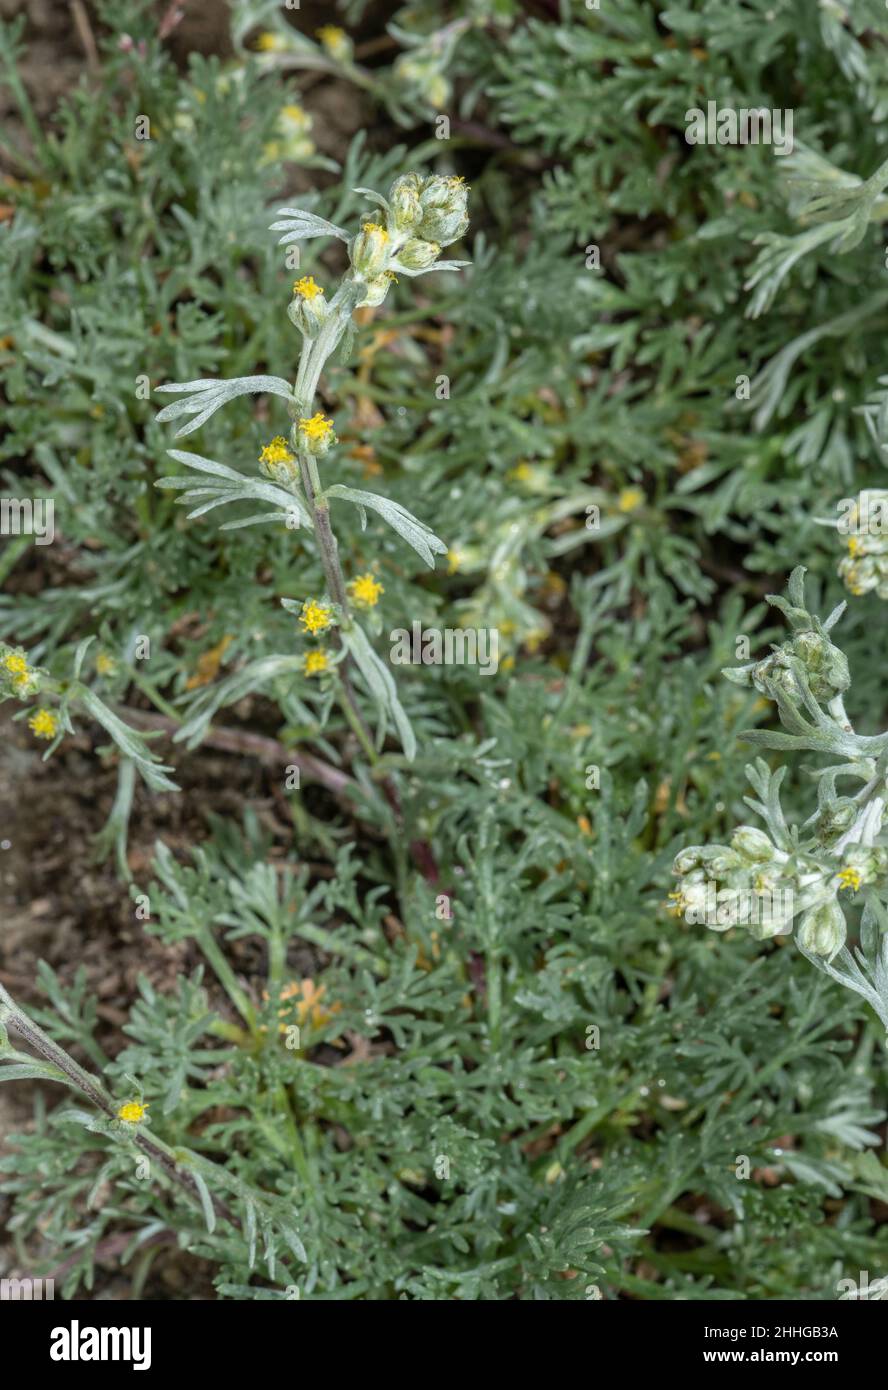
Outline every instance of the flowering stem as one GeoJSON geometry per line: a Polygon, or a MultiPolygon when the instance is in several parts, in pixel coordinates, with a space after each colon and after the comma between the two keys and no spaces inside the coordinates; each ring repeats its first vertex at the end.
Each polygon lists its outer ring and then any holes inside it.
{"type": "MultiPolygon", "coordinates": [[[[10,1024],[30,1046],[47,1060],[69,1083],[83,1094],[112,1121],[117,1118],[115,1102],[99,1081],[87,1072],[18,1007],[4,987],[0,984],[0,1022],[10,1024]]],[[[133,1143],[162,1167],[169,1177],[184,1187],[192,1197],[200,1195],[191,1176],[179,1166],[171,1150],[159,1140],[142,1130],[132,1130],[133,1143]]],[[[225,1205],[213,1196],[213,1202],[219,1214],[236,1226],[237,1221],[225,1205]]]]}
{"type": "Polygon", "coordinates": [[[331,596],[342,610],[344,626],[350,625],[350,616],[344,578],[338,556],[338,547],[330,521],[328,504],[323,500],[319,500],[320,482],[316,462],[312,456],[300,451],[299,460],[304,492],[319,548],[325,575],[331,596]]]}

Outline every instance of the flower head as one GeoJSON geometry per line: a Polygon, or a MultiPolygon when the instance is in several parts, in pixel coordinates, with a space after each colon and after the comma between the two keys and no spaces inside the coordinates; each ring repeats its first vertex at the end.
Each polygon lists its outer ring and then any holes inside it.
{"type": "Polygon", "coordinates": [[[383,587],[369,572],[356,577],[348,586],[351,598],[357,607],[366,608],[374,607],[378,602],[380,596],[384,591],[383,587]]]}
{"type": "Polygon", "coordinates": [[[117,663],[111,655],[105,652],[100,652],[96,658],[96,670],[99,675],[104,676],[111,676],[115,674],[117,669],[117,663]]]}
{"type": "Polygon", "coordinates": [[[455,548],[449,548],[446,554],[449,575],[456,574],[460,569],[464,559],[464,553],[455,548]]]}
{"type": "Polygon", "coordinates": [[[323,649],[317,649],[306,654],[304,665],[304,672],[307,677],[324,674],[329,670],[329,660],[327,652],[323,649]]]}
{"type": "Polygon", "coordinates": [[[286,132],[303,132],[309,130],[312,125],[312,119],[304,109],[297,104],[288,104],[281,108],[278,119],[278,125],[286,132]]]}
{"type": "Polygon", "coordinates": [[[398,261],[402,267],[411,270],[425,270],[431,267],[441,251],[441,247],[439,243],[417,237],[410,237],[398,254],[398,261]]]}
{"type": "Polygon", "coordinates": [[[260,463],[273,465],[290,463],[294,461],[294,457],[284,437],[279,435],[273,438],[267,445],[262,448],[259,458],[260,463]]]}
{"type": "Polygon", "coordinates": [[[49,740],[56,736],[59,726],[58,717],[50,710],[42,708],[31,715],[28,721],[29,727],[37,738],[49,740]]]}
{"type": "Polygon", "coordinates": [[[808,911],[803,915],[796,933],[797,945],[815,955],[830,959],[844,946],[847,930],[844,915],[836,900],[833,898],[808,911]]]}
{"type": "Polygon", "coordinates": [[[322,412],[318,412],[312,417],[299,419],[299,432],[302,439],[312,453],[318,455],[324,454],[336,438],[333,428],[333,422],[325,417],[322,412]]]}
{"type": "Polygon", "coordinates": [[[330,56],[339,61],[346,61],[352,56],[352,43],[345,31],[341,27],[334,25],[323,25],[316,32],[316,36],[330,56]]]}
{"type": "Polygon", "coordinates": [[[287,47],[287,43],[283,36],[274,33],[270,31],[263,31],[257,37],[255,45],[256,49],[262,52],[276,52],[285,50],[287,47]]]}
{"type": "Polygon", "coordinates": [[[619,495],[618,500],[618,507],[619,511],[625,514],[636,510],[644,501],[644,493],[639,489],[634,487],[630,487],[622,490],[619,495]]]}
{"type": "Polygon", "coordinates": [[[293,299],[288,308],[288,315],[296,327],[307,336],[313,338],[329,315],[329,309],[324,296],[324,288],[316,283],[313,276],[308,275],[301,278],[293,284],[293,299]]]}
{"type": "Polygon", "coordinates": [[[316,297],[325,293],[324,288],[317,285],[313,277],[309,275],[300,278],[293,286],[293,293],[307,300],[314,300],[316,297]]]}
{"type": "Polygon", "coordinates": [[[308,599],[304,604],[299,619],[305,631],[313,635],[324,631],[331,626],[333,619],[333,610],[328,606],[320,603],[313,599],[308,599]]]}
{"type": "Polygon", "coordinates": [[[132,1124],[137,1124],[142,1121],[146,1114],[148,1109],[148,1104],[138,1101],[128,1101],[120,1106],[117,1113],[117,1118],[125,1123],[132,1124]]]}
{"type": "Polygon", "coordinates": [[[426,240],[437,242],[444,246],[449,245],[463,235],[468,225],[466,209],[469,189],[462,176],[447,176],[433,175],[426,179],[419,195],[423,215],[416,234],[426,240]]]}
{"type": "Polygon", "coordinates": [[[849,889],[856,892],[860,887],[862,882],[862,876],[860,871],[856,868],[852,866],[844,866],[837,875],[839,883],[841,889],[849,889]]]}
{"type": "Polygon", "coordinates": [[[397,277],[393,271],[387,269],[367,282],[365,294],[356,307],[376,307],[384,301],[392,284],[397,282],[397,277]]]}
{"type": "Polygon", "coordinates": [[[21,677],[27,677],[29,674],[29,668],[26,658],[19,654],[14,652],[7,655],[4,659],[4,666],[7,671],[14,676],[21,677]]]}
{"type": "Polygon", "coordinates": [[[362,229],[353,240],[350,247],[350,256],[353,267],[359,275],[368,280],[376,278],[387,266],[390,251],[388,230],[379,224],[368,221],[362,225],[362,229]]]}

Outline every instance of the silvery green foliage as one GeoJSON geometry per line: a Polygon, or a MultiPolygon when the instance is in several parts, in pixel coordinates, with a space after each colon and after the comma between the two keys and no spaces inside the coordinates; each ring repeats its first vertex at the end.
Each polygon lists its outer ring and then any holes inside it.
{"type": "Polygon", "coordinates": [[[283,231],[284,235],[278,239],[278,245],[288,245],[295,241],[309,239],[321,236],[334,236],[347,242],[350,235],[348,231],[308,211],[282,207],[278,212],[278,220],[271,224],[269,229],[273,231],[283,231]]]}
{"type": "Polygon", "coordinates": [[[867,1000],[888,1030],[888,843],[884,827],[888,793],[888,733],[864,737],[853,732],[842,699],[851,682],[846,658],[827,636],[846,607],[840,604],[824,622],[806,610],[803,567],[798,567],[788,581],[788,600],[770,595],[768,601],[783,613],[795,633],[763,660],[722,672],[735,683],[752,686],[775,704],[786,732],[755,730],[742,735],[746,741],[781,751],[808,750],[830,757],[830,764],[817,770],[817,808],[801,826],[787,825],[779,793],[786,769],[773,772],[761,758],[746,771],[759,799],[744,798],[766,825],[768,834],[749,826],[737,828],[728,845],[712,844],[682,850],[673,862],[680,889],[672,895],[675,913],[720,931],[742,924],[759,940],[792,931],[797,917],[796,942],[803,954],[828,975],[867,1000]],[[862,905],[859,948],[847,949],[845,908],[851,898],[862,905]],[[750,917],[739,908],[752,894],[768,901],[768,912],[750,917]],[[852,794],[836,788],[839,777],[858,785],[852,794]]]}
{"type": "Polygon", "coordinates": [[[176,437],[181,437],[199,428],[223,405],[230,400],[246,394],[273,393],[288,400],[292,399],[292,392],[288,383],[281,378],[263,375],[228,380],[203,379],[182,383],[173,383],[161,385],[156,388],[159,393],[178,394],[187,397],[163,408],[157,415],[158,423],[176,419],[184,415],[194,415],[194,419],[177,430],[176,437]]]}
{"type": "MultiPolygon", "coordinates": [[[[262,464],[266,479],[253,479],[225,464],[191,453],[169,449],[170,456],[198,475],[161,478],[157,486],[181,491],[180,503],[190,506],[189,518],[196,518],[227,503],[261,499],[277,509],[224,523],[223,530],[283,520],[290,528],[313,525],[328,567],[339,568],[336,546],[318,520],[317,508],[336,496],[357,506],[365,530],[367,507],[375,511],[434,569],[435,555],[446,553],[446,544],[403,506],[382,496],[335,483],[322,490],[317,462],[327,458],[333,436],[331,421],[319,441],[302,428],[311,416],[317,387],[327,361],[340,344],[350,345],[355,307],[381,304],[398,275],[415,276],[437,270],[455,270],[468,263],[440,260],[441,247],[457,240],[467,228],[467,189],[462,178],[411,173],[394,180],[388,199],[364,186],[354,190],[381,208],[386,224],[365,221],[354,235],[324,218],[297,208],[282,207],[270,230],[280,232],[279,245],[320,236],[333,236],[349,243],[350,268],[329,301],[312,282],[310,296],[302,296],[297,284],[287,315],[303,337],[298,370],[294,386],[279,376],[257,375],[226,381],[203,379],[160,386],[159,391],[183,397],[159,411],[159,422],[194,416],[176,432],[179,437],[200,428],[223,404],[245,394],[270,393],[285,399],[292,426],[289,439],[290,457],[284,448],[276,460],[262,464]]],[[[380,714],[379,742],[390,718],[411,761],[416,753],[416,740],[390,673],[351,614],[344,610],[344,590],[338,618],[343,644],[361,672],[380,714]]],[[[256,688],[279,669],[295,670],[295,659],[273,656],[254,663],[201,700],[179,737],[199,742],[219,704],[256,688]]]]}
{"type": "Polygon", "coordinates": [[[827,245],[833,254],[844,255],[856,249],[864,239],[872,221],[884,219],[888,204],[883,196],[888,180],[888,161],[883,161],[869,178],[863,179],[835,166],[823,156],[801,145],[787,157],[788,175],[788,201],[790,214],[805,230],[793,236],[770,232],[762,233],[755,242],[764,247],[754,263],[745,287],[753,291],[748,310],[749,316],[756,317],[770,309],[785,280],[795,266],[818,247],[827,245]]]}
{"type": "Polygon", "coordinates": [[[198,474],[208,476],[198,480],[187,476],[161,479],[157,485],[162,488],[183,490],[178,500],[183,505],[205,498],[187,514],[189,519],[196,518],[217,507],[231,502],[258,499],[276,504],[276,511],[225,523],[220,530],[236,529],[261,522],[282,520],[291,528],[311,525],[310,517],[301,498],[270,481],[250,478],[225,465],[192,453],[178,450],[167,450],[169,455],[198,474]]]}
{"type": "MultiPolygon", "coordinates": [[[[166,422],[187,415],[195,417],[177,431],[177,438],[195,431],[225,403],[245,394],[270,393],[285,399],[291,420],[309,413],[323,367],[344,336],[351,333],[353,309],[363,303],[381,304],[394,278],[462,268],[468,262],[439,260],[440,246],[456,239],[467,227],[465,188],[461,179],[411,174],[394,181],[390,200],[363,187],[355,190],[376,201],[386,214],[386,226],[354,234],[308,211],[284,207],[270,229],[283,232],[279,244],[320,236],[335,236],[350,243],[351,269],[325,307],[323,323],[303,332],[303,348],[295,386],[278,376],[258,375],[224,381],[205,379],[161,385],[157,391],[184,397],[159,411],[157,421],[166,422]],[[427,247],[428,264],[419,269],[403,262],[408,247],[415,252],[418,245],[427,247]],[[439,241],[424,240],[423,232],[436,232],[439,241]]],[[[227,465],[171,449],[170,455],[188,467],[222,480],[197,486],[187,477],[162,478],[157,486],[183,490],[182,502],[207,498],[188,514],[194,518],[224,503],[259,498],[277,503],[279,511],[227,523],[223,530],[275,519],[304,525],[310,522],[295,476],[286,491],[277,484],[251,480],[227,465]]],[[[434,566],[433,553],[445,554],[447,546],[404,507],[383,497],[335,483],[325,494],[347,498],[361,508],[362,525],[366,524],[364,508],[373,507],[417,552],[427,565],[434,566]]],[[[291,436],[295,450],[301,446],[295,424],[291,436]]]]}
{"type": "Polygon", "coordinates": [[[413,548],[431,569],[435,566],[434,554],[446,554],[447,546],[427,526],[399,504],[380,495],[338,484],[325,489],[325,497],[341,497],[354,503],[360,511],[362,529],[366,529],[366,508],[371,508],[384,518],[413,548]]]}

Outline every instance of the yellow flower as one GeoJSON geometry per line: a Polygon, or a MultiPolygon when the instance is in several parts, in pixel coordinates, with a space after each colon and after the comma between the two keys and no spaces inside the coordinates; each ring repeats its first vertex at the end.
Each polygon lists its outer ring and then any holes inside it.
{"type": "Polygon", "coordinates": [[[847,866],[839,872],[838,877],[841,888],[855,891],[859,889],[862,882],[862,876],[859,870],[851,866],[847,866]]]}
{"type": "Polygon", "coordinates": [[[312,418],[300,418],[299,423],[299,430],[310,441],[321,441],[326,440],[333,430],[333,422],[325,418],[322,412],[318,412],[312,418]]]}
{"type": "Polygon", "coordinates": [[[137,1101],[129,1101],[120,1106],[117,1113],[117,1118],[128,1124],[137,1124],[143,1119],[147,1112],[148,1104],[137,1101]]]}
{"type": "Polygon", "coordinates": [[[847,542],[849,555],[853,557],[858,557],[864,553],[864,547],[862,542],[857,538],[852,536],[848,538],[847,542]]]}
{"type": "Polygon", "coordinates": [[[331,624],[333,615],[330,607],[319,603],[315,600],[311,599],[305,602],[299,620],[306,632],[315,635],[326,630],[331,624]]]}
{"type": "Polygon", "coordinates": [[[304,668],[305,675],[309,677],[322,674],[329,670],[329,662],[327,652],[322,649],[308,652],[305,659],[304,668]]]}
{"type": "Polygon", "coordinates": [[[98,674],[104,676],[112,675],[117,671],[116,663],[110,655],[104,652],[100,652],[97,656],[96,661],[96,670],[98,674]]]}
{"type": "Polygon", "coordinates": [[[622,490],[619,495],[618,500],[618,508],[623,513],[628,513],[633,511],[644,502],[644,493],[638,488],[631,487],[622,490]]]}
{"type": "Polygon", "coordinates": [[[521,461],[506,474],[508,480],[524,483],[530,481],[533,476],[533,471],[530,464],[526,461],[521,461]]]}
{"type": "Polygon", "coordinates": [[[458,572],[463,557],[459,550],[452,548],[447,551],[446,556],[448,564],[448,574],[452,575],[458,572]]]}
{"type": "Polygon", "coordinates": [[[269,31],[264,31],[258,35],[256,42],[256,48],[260,51],[266,52],[283,51],[287,46],[286,41],[281,36],[269,31]]]}
{"type": "Polygon", "coordinates": [[[53,738],[58,731],[59,723],[56,715],[48,709],[40,709],[28,718],[28,723],[35,737],[48,740],[53,738]]]}
{"type": "Polygon", "coordinates": [[[352,599],[358,607],[368,608],[375,606],[384,590],[383,586],[369,573],[357,576],[350,584],[349,589],[352,599]]]}
{"type": "Polygon", "coordinates": [[[27,678],[29,674],[29,669],[27,661],[23,656],[15,653],[11,653],[5,657],[4,662],[5,669],[15,676],[27,678]]]}
{"type": "Polygon", "coordinates": [[[279,117],[279,124],[285,128],[294,127],[301,131],[310,130],[312,123],[311,117],[298,104],[288,104],[282,108],[279,117]]]}
{"type": "Polygon", "coordinates": [[[672,891],[668,896],[669,900],[667,907],[670,915],[676,918],[681,918],[685,915],[686,903],[684,895],[681,891],[672,891]]]}
{"type": "Polygon", "coordinates": [[[383,226],[370,222],[362,224],[362,230],[365,234],[370,235],[378,234],[382,240],[387,242],[389,238],[388,232],[383,226]]]}
{"type": "Polygon", "coordinates": [[[330,55],[337,59],[344,60],[350,56],[351,48],[351,42],[343,29],[334,25],[323,25],[316,32],[316,36],[330,55]]]}
{"type": "Polygon", "coordinates": [[[312,276],[304,276],[293,285],[293,294],[308,300],[312,300],[325,293],[323,287],[318,286],[312,276]]]}
{"type": "Polygon", "coordinates": [[[293,456],[284,437],[279,435],[273,438],[270,443],[262,448],[259,458],[259,462],[268,464],[287,463],[293,462],[293,456]]]}

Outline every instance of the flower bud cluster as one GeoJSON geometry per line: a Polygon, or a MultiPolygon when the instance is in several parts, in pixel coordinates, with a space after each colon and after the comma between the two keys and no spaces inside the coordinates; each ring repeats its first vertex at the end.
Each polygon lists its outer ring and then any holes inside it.
{"type": "Polygon", "coordinates": [[[744,925],[758,941],[792,931],[794,917],[799,916],[797,939],[800,946],[814,954],[831,959],[844,945],[847,927],[838,895],[843,892],[854,892],[883,875],[888,867],[888,850],[882,847],[854,845],[847,850],[839,863],[800,850],[792,856],[777,848],[762,830],[743,825],[734,832],[729,845],[718,844],[685,848],[676,856],[672,870],[680,880],[678,889],[670,895],[670,912],[688,921],[721,931],[744,925]]]}
{"type": "Polygon", "coordinates": [[[0,642],[0,699],[12,696],[22,701],[35,694],[39,688],[39,671],[29,665],[24,649],[0,642]]]}
{"type": "Polygon", "coordinates": [[[767,698],[774,699],[780,694],[790,699],[798,699],[801,694],[792,666],[797,660],[803,668],[812,694],[817,701],[826,702],[838,697],[850,687],[851,681],[848,663],[844,653],[825,636],[812,628],[798,633],[778,647],[767,658],[745,667],[732,669],[724,673],[736,683],[752,686],[767,698]]]}
{"type": "Polygon", "coordinates": [[[359,308],[381,303],[397,273],[418,274],[433,268],[442,248],[459,239],[468,227],[467,204],[468,188],[461,177],[410,173],[396,179],[391,188],[384,222],[365,222],[350,244],[349,255],[356,278],[364,282],[366,289],[359,308]]]}

